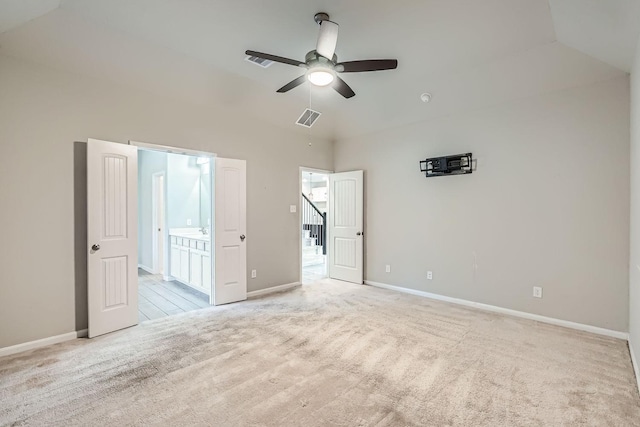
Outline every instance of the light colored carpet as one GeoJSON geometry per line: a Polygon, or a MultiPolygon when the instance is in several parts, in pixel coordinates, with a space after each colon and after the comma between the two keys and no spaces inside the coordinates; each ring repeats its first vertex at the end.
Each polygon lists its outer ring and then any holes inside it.
{"type": "Polygon", "coordinates": [[[558,426],[562,425],[623,426],[640,425],[640,400],[625,342],[539,323],[479,311],[385,290],[325,280],[280,294],[236,304],[197,311],[158,320],[92,340],[77,340],[0,359],[0,425],[119,425],[322,426],[407,425],[434,426],[558,426]]]}

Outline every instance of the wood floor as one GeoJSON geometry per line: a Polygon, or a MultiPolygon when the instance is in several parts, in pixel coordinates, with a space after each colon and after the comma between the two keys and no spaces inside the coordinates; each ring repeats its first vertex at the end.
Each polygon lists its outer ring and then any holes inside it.
{"type": "Polygon", "coordinates": [[[179,283],[163,281],[161,275],[153,275],[142,270],[140,268],[138,272],[139,282],[139,300],[138,304],[139,318],[139,322],[161,318],[202,308],[209,307],[208,296],[179,283]]]}

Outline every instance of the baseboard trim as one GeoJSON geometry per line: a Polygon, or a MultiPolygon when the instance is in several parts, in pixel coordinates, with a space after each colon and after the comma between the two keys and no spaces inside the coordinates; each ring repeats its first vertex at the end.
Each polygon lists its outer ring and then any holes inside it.
{"type": "Polygon", "coordinates": [[[0,348],[0,357],[11,355],[22,352],[59,343],[79,338],[83,338],[87,336],[87,329],[83,329],[83,330],[72,332],[41,339],[23,343],[7,347],[0,348]]]}
{"type": "Polygon", "coordinates": [[[629,338],[628,343],[628,345],[632,364],[634,371],[637,384],[638,388],[639,393],[640,391],[640,366],[638,365],[638,361],[635,356],[634,349],[631,341],[629,338]]]}
{"type": "Polygon", "coordinates": [[[364,283],[371,286],[397,291],[414,295],[479,309],[481,310],[523,318],[540,322],[569,328],[620,339],[628,340],[629,336],[626,332],[617,331],[574,322],[534,314],[505,308],[441,295],[377,282],[367,280],[364,283]]]}
{"type": "Polygon", "coordinates": [[[145,271],[150,274],[155,274],[155,272],[150,268],[142,264],[138,264],[138,268],[139,268],[145,271]]]}
{"type": "Polygon", "coordinates": [[[247,293],[247,298],[252,298],[261,296],[273,293],[285,291],[302,285],[300,282],[294,282],[292,283],[284,284],[271,287],[264,289],[253,291],[247,293]]]}
{"type": "MultiPolygon", "coordinates": [[[[140,264],[138,264],[138,268],[139,268],[151,274],[155,275],[156,273],[150,268],[144,265],[140,264]]],[[[163,280],[166,281],[170,281],[177,280],[177,279],[169,275],[163,275],[163,280]]]]}

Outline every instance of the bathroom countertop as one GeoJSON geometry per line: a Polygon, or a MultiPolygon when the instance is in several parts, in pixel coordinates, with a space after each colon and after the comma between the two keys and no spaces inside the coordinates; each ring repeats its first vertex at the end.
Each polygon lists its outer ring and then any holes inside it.
{"type": "Polygon", "coordinates": [[[176,233],[174,234],[170,234],[170,236],[172,236],[191,239],[197,240],[201,240],[209,242],[210,240],[210,235],[196,234],[180,233],[176,233]]]}
{"type": "Polygon", "coordinates": [[[206,241],[209,242],[210,240],[210,234],[202,234],[199,229],[169,229],[169,235],[172,236],[183,238],[206,241]]]}

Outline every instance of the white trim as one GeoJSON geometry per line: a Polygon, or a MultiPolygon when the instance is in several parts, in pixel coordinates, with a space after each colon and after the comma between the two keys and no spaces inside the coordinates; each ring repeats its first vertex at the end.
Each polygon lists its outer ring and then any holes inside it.
{"type": "Polygon", "coordinates": [[[628,344],[632,365],[634,370],[639,392],[640,390],[640,365],[638,365],[638,362],[635,356],[635,355],[631,340],[629,338],[628,343],[628,344]]]}
{"type": "Polygon", "coordinates": [[[71,332],[59,335],[41,339],[23,343],[7,347],[0,348],[0,357],[11,355],[22,352],[55,344],[79,338],[83,338],[87,336],[87,329],[83,329],[75,332],[71,332]]]}
{"type": "Polygon", "coordinates": [[[372,281],[365,280],[364,284],[372,286],[401,292],[428,298],[479,309],[496,313],[508,315],[555,325],[620,339],[628,340],[629,336],[626,332],[617,331],[579,323],[539,315],[495,306],[431,293],[372,281]]]}
{"type": "Polygon", "coordinates": [[[149,150],[167,152],[177,154],[182,154],[191,156],[208,157],[214,157],[218,156],[215,153],[178,147],[168,146],[156,144],[142,142],[129,140],[128,143],[130,145],[149,150]]]}
{"type": "MultiPolygon", "coordinates": [[[[216,230],[215,229],[215,193],[214,176],[216,172],[216,161],[212,159],[209,163],[209,187],[210,191],[209,204],[209,211],[208,226],[210,238],[210,251],[212,252],[215,247],[216,230]]],[[[216,273],[215,254],[210,253],[210,268],[211,274],[208,305],[214,306],[215,288],[215,275],[216,273]]],[[[167,236],[166,245],[167,251],[165,254],[165,267],[164,274],[170,277],[170,262],[170,237],[167,236]]],[[[167,198],[165,196],[165,211],[167,206],[166,202],[167,198]]],[[[165,215],[165,227],[167,223],[167,218],[165,215]]],[[[245,279],[245,287],[247,285],[245,279]]]]}
{"type": "Polygon", "coordinates": [[[143,270],[151,274],[155,274],[152,268],[149,267],[142,264],[138,264],[138,268],[143,270]]]}
{"type": "Polygon", "coordinates": [[[300,282],[294,282],[292,283],[284,284],[271,287],[259,290],[253,291],[247,293],[247,298],[252,298],[278,292],[282,292],[302,285],[300,282]]]}
{"type": "Polygon", "coordinates": [[[326,174],[330,174],[334,173],[334,171],[321,169],[313,168],[312,167],[300,166],[299,168],[301,172],[304,171],[305,171],[313,173],[326,174]]]}

